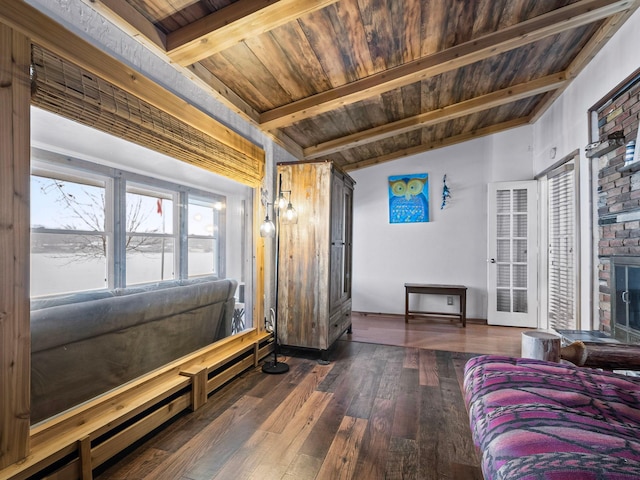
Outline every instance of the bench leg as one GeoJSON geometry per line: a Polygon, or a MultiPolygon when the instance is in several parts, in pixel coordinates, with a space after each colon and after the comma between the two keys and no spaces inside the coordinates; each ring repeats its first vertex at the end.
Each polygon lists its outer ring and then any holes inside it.
{"type": "Polygon", "coordinates": [[[179,374],[191,378],[191,410],[196,411],[207,402],[207,367],[198,368],[197,366],[193,368],[194,369],[181,371],[179,374]]]}
{"type": "Polygon", "coordinates": [[[466,292],[463,292],[460,296],[460,304],[461,316],[462,324],[463,328],[466,328],[466,292]]]}
{"type": "Polygon", "coordinates": [[[405,323],[408,323],[409,315],[408,313],[409,309],[409,294],[407,289],[405,287],[405,323]]]}
{"type": "Polygon", "coordinates": [[[83,480],[93,480],[93,469],[91,457],[91,440],[89,436],[86,436],[81,439],[78,442],[79,457],[80,461],[81,477],[79,477],[83,480]]]}

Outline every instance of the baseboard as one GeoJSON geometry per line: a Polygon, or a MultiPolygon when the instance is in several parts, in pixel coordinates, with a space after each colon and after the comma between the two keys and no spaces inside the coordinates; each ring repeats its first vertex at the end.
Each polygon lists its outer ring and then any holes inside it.
{"type": "MultiPolygon", "coordinates": [[[[393,313],[373,312],[356,311],[352,311],[352,315],[356,314],[365,317],[369,316],[388,317],[396,317],[400,318],[404,320],[404,314],[393,313]]],[[[480,318],[473,318],[467,317],[466,319],[467,323],[481,324],[486,325],[488,320],[480,318]]],[[[442,316],[442,319],[451,320],[450,318],[442,316]]],[[[436,314],[432,318],[439,318],[436,314]]]]}

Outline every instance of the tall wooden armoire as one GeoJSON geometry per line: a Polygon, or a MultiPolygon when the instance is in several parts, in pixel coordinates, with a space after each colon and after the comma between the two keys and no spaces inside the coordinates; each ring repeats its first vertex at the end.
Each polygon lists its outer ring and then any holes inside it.
{"type": "Polygon", "coordinates": [[[278,335],[280,344],[320,350],[326,360],[326,351],[345,331],[351,328],[352,239],[353,179],[329,161],[314,162],[282,163],[277,166],[284,192],[290,191],[290,200],[298,215],[297,224],[280,223],[278,278],[278,335]]]}

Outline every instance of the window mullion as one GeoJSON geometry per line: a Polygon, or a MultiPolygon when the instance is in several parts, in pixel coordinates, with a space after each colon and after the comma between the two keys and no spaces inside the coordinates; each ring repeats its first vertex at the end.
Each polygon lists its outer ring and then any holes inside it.
{"type": "Polygon", "coordinates": [[[177,270],[179,279],[188,279],[188,195],[185,191],[181,191],[178,193],[179,197],[176,208],[176,216],[178,223],[178,241],[177,270]]]}
{"type": "Polygon", "coordinates": [[[214,231],[214,235],[217,245],[217,253],[218,255],[216,261],[217,269],[217,273],[220,278],[226,278],[226,235],[222,235],[221,232],[226,232],[226,213],[227,209],[225,204],[225,208],[219,210],[215,208],[214,213],[215,223],[217,227],[216,231],[214,231]]]}
{"type": "Polygon", "coordinates": [[[126,186],[125,181],[120,174],[114,178],[113,185],[113,201],[109,205],[113,211],[109,216],[113,222],[113,260],[109,265],[113,270],[111,278],[113,283],[112,288],[124,288],[126,284],[126,226],[125,222],[126,218],[126,186]]]}

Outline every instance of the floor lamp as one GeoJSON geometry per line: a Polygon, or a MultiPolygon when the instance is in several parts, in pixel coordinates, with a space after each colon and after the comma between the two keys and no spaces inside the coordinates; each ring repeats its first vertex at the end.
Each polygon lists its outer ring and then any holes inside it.
{"type": "Polygon", "coordinates": [[[282,191],[282,175],[280,174],[279,179],[277,203],[266,202],[266,206],[267,212],[264,220],[260,228],[260,235],[263,237],[275,238],[276,242],[275,271],[275,312],[273,320],[274,340],[274,357],[273,361],[268,361],[264,363],[262,369],[264,373],[273,374],[280,374],[289,371],[289,367],[286,363],[278,361],[278,295],[279,277],[280,233],[281,223],[290,224],[297,222],[297,214],[291,203],[290,198],[291,191],[282,191]],[[275,225],[269,217],[269,204],[274,207],[275,225]]]}

